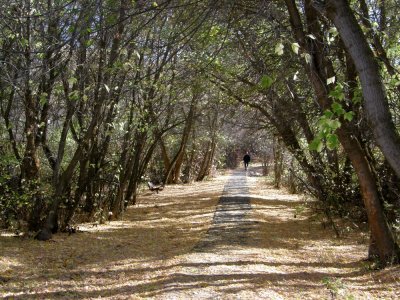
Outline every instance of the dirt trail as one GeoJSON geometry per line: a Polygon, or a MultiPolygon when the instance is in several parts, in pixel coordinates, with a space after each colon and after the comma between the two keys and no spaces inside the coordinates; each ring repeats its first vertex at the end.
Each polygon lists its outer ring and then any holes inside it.
{"type": "Polygon", "coordinates": [[[395,299],[400,297],[399,268],[395,267],[379,272],[369,271],[369,264],[363,261],[367,250],[367,234],[350,230],[338,240],[330,229],[324,229],[318,215],[313,215],[304,203],[304,197],[289,194],[285,191],[272,189],[254,168],[246,172],[238,170],[205,182],[188,185],[169,186],[160,194],[145,192],[139,199],[138,205],[129,209],[123,220],[102,225],[85,224],[79,225],[82,232],[70,236],[63,234],[56,235],[53,242],[44,243],[28,239],[22,240],[3,233],[0,237],[0,297],[8,299],[139,299],[378,299],[395,299]]]}

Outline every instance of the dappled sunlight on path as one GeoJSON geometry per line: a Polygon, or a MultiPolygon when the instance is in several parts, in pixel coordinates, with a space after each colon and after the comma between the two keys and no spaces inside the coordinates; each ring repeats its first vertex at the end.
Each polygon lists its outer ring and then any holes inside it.
{"type": "Polygon", "coordinates": [[[391,298],[399,297],[399,267],[375,273],[368,270],[368,265],[363,262],[367,251],[367,237],[365,233],[351,232],[337,240],[329,229],[324,229],[317,215],[313,215],[301,196],[288,194],[285,190],[277,190],[266,184],[264,177],[259,177],[256,168],[248,171],[236,170],[208,181],[186,185],[171,185],[159,194],[144,192],[135,207],[130,208],[121,221],[111,222],[104,225],[85,224],[79,225],[82,232],[69,236],[65,234],[57,234],[53,242],[41,242],[17,239],[9,236],[1,236],[0,283],[0,297],[14,299],[137,299],[313,299],[352,298],[358,299],[391,298]]]}

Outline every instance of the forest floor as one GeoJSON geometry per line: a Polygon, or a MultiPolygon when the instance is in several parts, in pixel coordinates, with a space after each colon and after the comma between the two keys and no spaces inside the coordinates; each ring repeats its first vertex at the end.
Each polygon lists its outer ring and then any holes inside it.
{"type": "Polygon", "coordinates": [[[400,267],[393,267],[380,271],[373,271],[370,263],[364,261],[367,254],[368,233],[350,226],[341,224],[343,235],[338,239],[332,230],[321,225],[321,217],[310,209],[313,202],[300,195],[290,195],[287,191],[274,189],[260,173],[260,168],[251,168],[247,172],[240,170],[227,172],[207,181],[188,185],[171,185],[158,194],[143,191],[136,206],[130,208],[121,221],[108,222],[103,225],[79,224],[80,232],[71,235],[58,233],[50,242],[41,242],[31,239],[16,238],[5,232],[0,235],[0,299],[224,299],[400,299],[400,267]]]}

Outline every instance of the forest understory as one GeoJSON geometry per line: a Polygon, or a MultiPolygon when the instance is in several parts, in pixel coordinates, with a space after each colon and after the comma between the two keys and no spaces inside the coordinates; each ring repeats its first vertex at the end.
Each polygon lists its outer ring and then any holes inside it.
{"type": "Polygon", "coordinates": [[[15,237],[11,232],[3,231],[0,237],[0,299],[261,299],[398,299],[400,295],[400,270],[398,266],[376,272],[372,263],[366,261],[369,236],[366,229],[349,224],[340,223],[341,237],[336,239],[334,232],[324,224],[323,217],[312,210],[315,202],[302,195],[291,195],[284,189],[274,189],[258,168],[253,167],[247,172],[241,169],[222,173],[212,179],[187,185],[169,185],[160,193],[142,192],[135,206],[129,208],[121,220],[99,225],[91,223],[77,225],[79,229],[75,234],[58,233],[49,242],[41,242],[28,238],[15,237]]]}

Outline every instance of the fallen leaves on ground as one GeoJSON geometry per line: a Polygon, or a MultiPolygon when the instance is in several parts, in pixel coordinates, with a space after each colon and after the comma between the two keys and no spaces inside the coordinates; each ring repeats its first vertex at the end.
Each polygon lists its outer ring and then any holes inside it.
{"type": "MultiPolygon", "coordinates": [[[[139,197],[137,205],[130,208],[120,221],[110,222],[104,225],[79,224],[80,232],[72,235],[56,234],[52,242],[40,242],[30,239],[19,239],[6,234],[0,235],[0,297],[14,299],[147,299],[330,299],[394,299],[400,297],[400,267],[393,267],[380,271],[371,271],[370,264],[364,261],[367,251],[368,234],[352,229],[338,239],[331,230],[322,226],[319,217],[314,215],[302,195],[289,195],[286,190],[275,190],[254,169],[247,172],[246,185],[249,193],[251,208],[244,217],[253,223],[247,243],[240,245],[224,241],[214,248],[201,252],[193,250],[206,236],[213,223],[214,213],[225,185],[230,178],[230,174],[222,175],[208,181],[186,185],[169,185],[160,194],[145,192],[139,197]]],[[[234,176],[245,176],[244,171],[234,171],[234,176]]]]}

